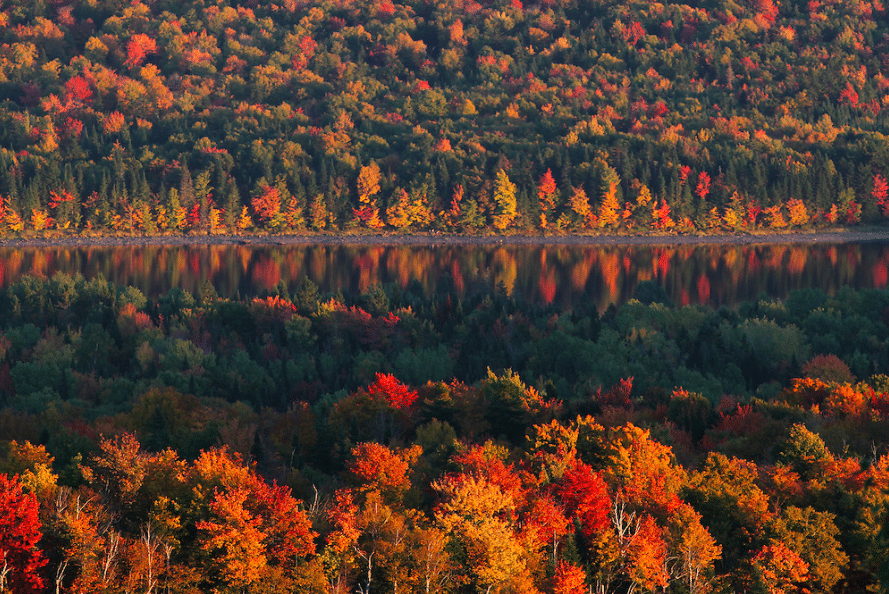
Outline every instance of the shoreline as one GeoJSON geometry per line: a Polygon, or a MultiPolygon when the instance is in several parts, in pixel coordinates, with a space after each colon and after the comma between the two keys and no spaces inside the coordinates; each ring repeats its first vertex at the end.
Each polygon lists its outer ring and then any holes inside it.
{"type": "Polygon", "coordinates": [[[167,235],[145,236],[77,236],[4,238],[0,239],[0,248],[35,248],[68,247],[73,248],[112,247],[237,245],[248,246],[317,245],[411,245],[425,246],[446,245],[460,246],[527,245],[601,246],[618,245],[664,246],[679,245],[741,245],[807,243],[860,243],[889,241],[889,228],[877,227],[851,230],[841,229],[829,231],[769,232],[745,234],[704,235],[458,235],[431,233],[403,234],[360,234],[354,233],[332,234],[244,235],[167,235]]]}

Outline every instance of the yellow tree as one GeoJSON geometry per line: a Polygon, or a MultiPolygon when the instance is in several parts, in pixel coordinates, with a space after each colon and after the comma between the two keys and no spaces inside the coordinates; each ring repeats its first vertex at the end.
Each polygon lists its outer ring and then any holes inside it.
{"type": "Polygon", "coordinates": [[[712,589],[714,562],[721,557],[721,547],[701,523],[701,515],[688,504],[683,504],[670,519],[672,554],[675,560],[674,567],[674,574],[686,587],[689,594],[704,594],[712,589]]]}
{"type": "Polygon", "coordinates": [[[361,219],[368,227],[375,228],[381,228],[383,224],[379,217],[376,201],[373,197],[380,191],[380,187],[379,183],[381,176],[380,167],[373,161],[367,166],[363,166],[360,170],[356,185],[357,185],[359,204],[359,210],[362,214],[361,219]]]}
{"type": "Polygon", "coordinates": [[[329,214],[325,202],[324,195],[318,192],[311,201],[309,207],[309,223],[312,228],[316,230],[321,230],[326,227],[329,214]]]}
{"type": "Polygon", "coordinates": [[[493,218],[494,227],[499,230],[503,230],[509,227],[513,222],[517,215],[516,185],[511,181],[503,169],[499,169],[496,177],[494,191],[494,198],[495,206],[493,218]]]}
{"type": "Polygon", "coordinates": [[[410,225],[410,196],[407,191],[403,189],[398,189],[390,199],[390,204],[386,211],[387,221],[389,225],[398,229],[403,229],[410,225]]]}
{"type": "Polygon", "coordinates": [[[361,168],[357,181],[357,187],[360,206],[373,206],[374,204],[372,197],[380,191],[380,187],[379,183],[381,175],[380,167],[373,160],[370,164],[361,168]]]}
{"type": "Polygon", "coordinates": [[[809,221],[809,217],[806,206],[802,200],[794,198],[790,198],[787,202],[787,208],[789,215],[790,225],[798,227],[806,225],[809,221]]]}
{"type": "Polygon", "coordinates": [[[478,590],[488,593],[509,591],[512,583],[522,582],[528,573],[526,553],[516,535],[512,521],[516,512],[516,504],[512,497],[498,486],[485,478],[462,474],[448,477],[432,484],[443,499],[435,514],[438,525],[465,551],[467,562],[464,568],[467,577],[478,590]]]}
{"type": "Polygon", "coordinates": [[[603,189],[603,199],[599,207],[598,216],[599,226],[602,228],[616,228],[621,219],[620,213],[621,207],[618,195],[618,186],[620,182],[620,178],[615,170],[609,166],[605,166],[602,183],[603,189]]]}
{"type": "Polygon", "coordinates": [[[260,528],[262,521],[249,512],[245,506],[249,494],[246,489],[237,488],[227,492],[216,491],[210,506],[211,516],[209,520],[196,523],[202,548],[208,555],[213,580],[241,590],[258,581],[267,562],[263,541],[265,537],[260,528]]]}
{"type": "Polygon", "coordinates": [[[407,218],[408,225],[414,228],[422,228],[427,226],[433,221],[433,214],[429,204],[428,193],[429,195],[429,185],[426,181],[416,185],[412,188],[405,201],[404,194],[400,197],[398,207],[403,211],[407,218]]]}
{"type": "Polygon", "coordinates": [[[582,219],[584,226],[589,226],[592,221],[592,212],[590,207],[588,195],[582,187],[580,188],[574,188],[571,196],[569,199],[569,204],[572,211],[582,219]]]}

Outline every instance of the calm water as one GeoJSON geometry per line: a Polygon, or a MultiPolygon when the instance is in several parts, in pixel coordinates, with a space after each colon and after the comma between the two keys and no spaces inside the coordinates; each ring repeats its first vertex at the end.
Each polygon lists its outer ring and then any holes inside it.
{"type": "Polygon", "coordinates": [[[396,283],[404,288],[417,281],[427,292],[451,292],[461,296],[502,286],[517,298],[570,308],[581,295],[592,299],[600,309],[629,300],[640,281],[653,281],[661,285],[677,304],[702,303],[717,306],[752,299],[762,294],[781,299],[797,288],[819,288],[830,294],[846,284],[855,288],[885,288],[889,279],[889,243],[844,244],[707,245],[701,246],[341,246],[236,246],[175,246],[0,249],[0,283],[6,285],[26,274],[50,276],[57,271],[94,277],[100,274],[116,283],[136,286],[151,297],[176,287],[195,292],[208,280],[221,296],[250,296],[275,287],[282,281],[292,290],[305,275],[317,283],[323,292],[357,293],[375,284],[396,283]]]}

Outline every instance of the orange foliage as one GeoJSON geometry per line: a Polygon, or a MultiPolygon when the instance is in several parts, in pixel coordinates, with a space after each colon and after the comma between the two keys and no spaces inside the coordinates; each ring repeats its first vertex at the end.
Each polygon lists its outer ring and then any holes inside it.
{"type": "Polygon", "coordinates": [[[252,198],[251,203],[254,211],[261,221],[267,225],[273,228],[280,224],[281,210],[281,195],[278,189],[267,185],[261,186],[261,193],[252,198]]]}
{"type": "Polygon", "coordinates": [[[653,220],[651,225],[653,229],[662,230],[667,230],[672,228],[676,225],[670,215],[670,208],[665,199],[663,200],[660,209],[655,202],[652,212],[652,216],[653,220]]]}
{"type": "Polygon", "coordinates": [[[557,187],[556,183],[552,175],[551,169],[548,169],[538,182],[537,193],[540,204],[541,211],[545,214],[555,208],[555,198],[557,187]]]}
{"type": "Polygon", "coordinates": [[[826,383],[818,379],[810,378],[792,378],[790,387],[786,388],[781,394],[782,398],[788,403],[808,408],[819,407],[829,395],[830,391],[830,386],[826,383]]]}
{"type": "Polygon", "coordinates": [[[620,213],[620,205],[617,196],[617,183],[611,182],[604,194],[602,203],[600,205],[598,215],[599,227],[616,227],[621,220],[620,213]]]}
{"type": "Polygon", "coordinates": [[[519,473],[512,464],[506,464],[498,455],[497,449],[484,446],[475,445],[454,456],[453,461],[462,467],[462,476],[482,479],[498,487],[501,492],[509,496],[514,503],[521,503],[524,499],[523,474],[519,473]]]}
{"type": "Polygon", "coordinates": [[[565,561],[560,561],[557,566],[553,578],[553,594],[586,594],[589,590],[586,584],[586,575],[582,567],[576,565],[565,561]]]}
{"type": "Polygon", "coordinates": [[[140,33],[132,36],[127,43],[126,49],[127,53],[127,58],[124,65],[130,68],[134,68],[142,65],[148,54],[152,54],[157,52],[157,45],[154,39],[144,34],[140,33]]]}
{"type": "Polygon", "coordinates": [[[696,187],[695,192],[701,200],[705,200],[710,190],[711,180],[710,175],[703,171],[698,174],[698,183],[696,187]]]}
{"type": "Polygon", "coordinates": [[[763,546],[753,557],[752,562],[756,578],[769,594],[786,594],[796,591],[800,591],[800,584],[808,578],[808,564],[796,553],[779,541],[772,544],[763,546]]]}
{"type": "Polygon", "coordinates": [[[835,416],[860,416],[866,412],[868,402],[865,395],[848,384],[841,384],[833,387],[830,392],[824,403],[825,413],[835,416]]]}
{"type": "Polygon", "coordinates": [[[627,554],[629,565],[629,572],[631,579],[645,591],[653,591],[657,588],[664,588],[668,585],[669,577],[667,570],[667,558],[668,548],[663,536],[663,531],[651,516],[645,514],[641,519],[637,532],[631,537],[627,554]]]}
{"type": "Polygon", "coordinates": [[[352,459],[348,465],[349,470],[360,483],[360,491],[376,491],[391,500],[397,501],[406,490],[410,488],[410,481],[408,477],[410,465],[418,459],[423,450],[418,446],[398,452],[380,444],[374,443],[361,443],[351,449],[352,459]]]}

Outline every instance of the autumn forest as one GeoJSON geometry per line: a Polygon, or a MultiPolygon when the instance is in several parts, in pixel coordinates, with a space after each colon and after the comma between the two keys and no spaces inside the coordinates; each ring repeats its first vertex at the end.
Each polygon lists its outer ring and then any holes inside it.
{"type": "Polygon", "coordinates": [[[567,310],[486,291],[463,299],[446,294],[426,295],[418,285],[373,286],[355,297],[321,294],[310,280],[243,300],[219,297],[208,283],[197,295],[176,288],[152,300],[133,287],[58,274],[49,279],[26,277],[0,290],[0,551],[5,555],[0,587],[12,592],[329,593],[363,592],[544,593],[867,592],[886,587],[889,533],[889,293],[884,289],[794,292],[784,301],[761,299],[732,307],[674,306],[655,282],[641,283],[629,303],[600,312],[591,301],[567,310]]]}
{"type": "Polygon", "coordinates": [[[889,99],[885,8],[880,1],[709,0],[696,5],[599,0],[371,2],[364,1],[95,0],[76,1],[3,0],[0,13],[0,235],[69,234],[190,234],[372,231],[686,233],[793,229],[880,222],[889,212],[889,154],[884,133],[889,99]]]}
{"type": "MultiPolygon", "coordinates": [[[[293,260],[286,281],[268,257],[250,270],[279,276],[258,295],[219,295],[211,282],[152,295],[98,276],[22,274],[21,252],[3,262],[0,295],[0,593],[113,594],[407,594],[863,593],[889,591],[889,299],[884,258],[871,263],[876,289],[793,290],[785,300],[762,297],[718,308],[671,301],[659,281],[685,252],[669,248],[640,268],[612,249],[597,267],[613,295],[622,269],[643,270],[630,300],[605,307],[582,297],[598,257],[589,253],[561,279],[578,287],[581,298],[567,309],[554,301],[560,255],[539,255],[541,302],[516,299],[506,281],[489,291],[426,291],[419,282],[365,283],[353,294],[321,291],[293,260]]],[[[889,15],[880,0],[709,0],[687,4],[598,0],[376,0],[0,0],[0,238],[313,233],[614,234],[730,233],[880,224],[889,214],[889,71],[889,15]]],[[[507,249],[492,255],[493,277],[516,281],[518,264],[507,249]]],[[[426,262],[408,249],[368,251],[365,262],[376,266],[384,254],[420,269],[426,262]]],[[[790,248],[790,265],[802,270],[806,258],[790,248]]],[[[724,261],[737,271],[756,259],[724,261]]],[[[702,275],[695,294],[711,294],[702,275]]]]}

